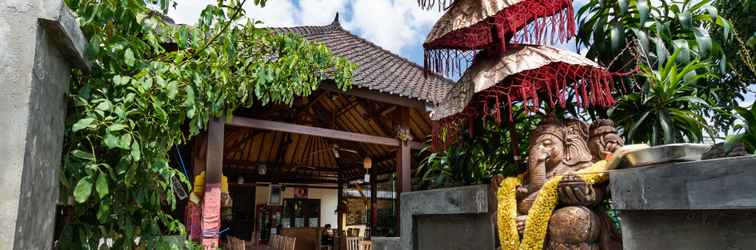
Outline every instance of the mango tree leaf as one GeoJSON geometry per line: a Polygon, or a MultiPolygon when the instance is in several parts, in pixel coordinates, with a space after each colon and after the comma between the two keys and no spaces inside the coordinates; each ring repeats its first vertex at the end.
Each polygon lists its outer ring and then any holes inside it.
{"type": "Polygon", "coordinates": [[[119,145],[119,140],[117,137],[110,133],[106,133],[106,135],[103,141],[106,146],[108,149],[112,149],[118,147],[119,145]]]}
{"type": "Polygon", "coordinates": [[[654,41],[656,48],[656,54],[658,65],[660,68],[665,63],[668,56],[669,56],[669,52],[666,47],[663,40],[657,36],[654,40],[654,41]]]}
{"type": "Polygon", "coordinates": [[[107,129],[112,132],[119,131],[124,129],[128,127],[127,125],[119,123],[115,123],[115,124],[110,125],[107,129]]]}
{"type": "Polygon", "coordinates": [[[127,133],[121,136],[119,142],[119,147],[123,149],[129,149],[131,145],[132,137],[131,135],[127,133]]]}
{"type": "Polygon", "coordinates": [[[618,52],[624,46],[625,40],[625,34],[624,29],[621,25],[617,24],[613,24],[615,25],[612,25],[612,29],[610,34],[611,46],[611,51],[614,52],[618,52]]]}
{"type": "Polygon", "coordinates": [[[673,41],[673,45],[675,49],[675,52],[679,51],[679,53],[677,57],[676,58],[676,62],[682,64],[686,64],[691,61],[690,60],[690,50],[688,45],[688,41],[683,39],[678,39],[673,41]]]}
{"type": "Polygon", "coordinates": [[[105,100],[101,102],[96,106],[97,111],[98,110],[105,111],[109,111],[112,106],[110,101],[109,100],[105,100]]]}
{"type": "Polygon", "coordinates": [[[167,95],[170,100],[174,99],[178,92],[178,84],[176,81],[172,81],[168,83],[167,88],[168,91],[167,95]]]}
{"type": "Polygon", "coordinates": [[[622,15],[627,15],[628,11],[628,7],[629,5],[628,0],[620,0],[618,1],[619,5],[620,13],[622,15]]]}
{"type": "Polygon", "coordinates": [[[712,47],[712,40],[708,32],[704,29],[700,27],[696,27],[694,30],[694,33],[699,50],[699,58],[705,57],[708,54],[712,47]]]}
{"type": "Polygon", "coordinates": [[[138,141],[133,141],[131,145],[131,150],[130,154],[133,160],[135,161],[139,161],[141,158],[141,151],[139,143],[136,142],[138,141]]]}
{"type": "Polygon", "coordinates": [[[94,156],[91,153],[79,150],[74,150],[70,153],[75,157],[80,159],[89,160],[94,160],[94,156]]]}
{"type": "Polygon", "coordinates": [[[643,31],[636,28],[632,28],[631,30],[632,30],[642,50],[642,53],[646,54],[650,53],[649,48],[650,50],[650,42],[647,34],[643,31]]]}
{"type": "Polygon", "coordinates": [[[649,0],[638,0],[637,4],[637,8],[639,13],[640,24],[639,27],[643,27],[649,16],[649,0]]]}
{"type": "Polygon", "coordinates": [[[677,15],[678,20],[680,21],[680,25],[682,25],[682,27],[686,29],[690,29],[693,25],[693,19],[690,13],[687,10],[677,15]]]}
{"type": "Polygon", "coordinates": [[[92,188],[91,178],[90,176],[86,176],[78,181],[77,185],[75,186],[73,194],[76,202],[79,203],[83,203],[88,199],[91,194],[92,188]]]}
{"type": "Polygon", "coordinates": [[[124,63],[129,66],[131,67],[134,66],[135,60],[133,51],[129,48],[127,48],[124,54],[124,63]]]}
{"type": "Polygon", "coordinates": [[[107,179],[105,174],[104,173],[100,173],[96,181],[96,185],[95,187],[98,194],[100,198],[104,197],[109,193],[109,189],[107,179]]]}
{"type": "Polygon", "coordinates": [[[97,127],[95,126],[97,125],[93,124],[95,120],[94,118],[84,118],[74,123],[71,130],[75,132],[85,128],[92,128],[97,127]]]}

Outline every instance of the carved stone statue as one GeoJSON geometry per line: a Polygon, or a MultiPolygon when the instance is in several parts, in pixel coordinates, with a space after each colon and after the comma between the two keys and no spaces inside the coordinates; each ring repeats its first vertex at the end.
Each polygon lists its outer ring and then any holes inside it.
{"type": "MultiPolygon", "coordinates": [[[[624,144],[610,120],[598,120],[589,127],[585,122],[569,119],[564,122],[554,117],[548,117],[531,133],[528,151],[528,173],[526,179],[526,184],[517,188],[518,229],[522,235],[528,213],[540,190],[547,180],[555,176],[563,176],[558,189],[559,202],[550,219],[544,249],[621,249],[621,245],[605,212],[599,210],[598,205],[606,192],[606,185],[589,185],[582,181],[580,177],[571,174],[581,169],[591,166],[594,162],[605,158],[606,154],[612,153],[624,144]]],[[[502,178],[494,178],[494,187],[498,185],[502,178]]]]}

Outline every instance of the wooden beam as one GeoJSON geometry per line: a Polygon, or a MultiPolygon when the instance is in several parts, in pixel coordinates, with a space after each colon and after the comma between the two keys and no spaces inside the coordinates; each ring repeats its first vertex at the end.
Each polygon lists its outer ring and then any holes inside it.
{"type": "MultiPolygon", "coordinates": [[[[233,126],[244,127],[292,133],[330,138],[341,140],[374,144],[398,147],[403,143],[398,139],[350,132],[338,130],[314,127],[307,126],[274,121],[262,120],[252,118],[240,117],[236,116],[227,124],[233,126]]],[[[410,144],[419,148],[422,144],[418,142],[410,143],[410,144]]]]}
{"type": "Polygon", "coordinates": [[[406,97],[404,97],[392,94],[382,93],[377,91],[371,90],[364,88],[354,87],[347,91],[343,91],[339,89],[331,83],[323,83],[320,85],[320,89],[328,90],[329,91],[342,93],[346,95],[354,96],[385,103],[397,105],[405,107],[414,108],[420,110],[425,110],[426,106],[426,102],[406,97]]]}

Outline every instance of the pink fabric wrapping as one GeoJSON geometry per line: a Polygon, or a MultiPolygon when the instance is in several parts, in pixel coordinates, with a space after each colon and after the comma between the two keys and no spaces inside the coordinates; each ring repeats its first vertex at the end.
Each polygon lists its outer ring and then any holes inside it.
{"type": "Polygon", "coordinates": [[[197,242],[200,242],[201,238],[201,222],[202,216],[201,211],[201,207],[200,205],[189,202],[187,207],[188,211],[189,220],[188,221],[188,225],[190,237],[190,240],[197,242]]]}
{"type": "Polygon", "coordinates": [[[204,249],[217,249],[219,242],[219,236],[221,204],[221,191],[219,183],[206,183],[204,198],[202,209],[202,244],[204,249]]]}

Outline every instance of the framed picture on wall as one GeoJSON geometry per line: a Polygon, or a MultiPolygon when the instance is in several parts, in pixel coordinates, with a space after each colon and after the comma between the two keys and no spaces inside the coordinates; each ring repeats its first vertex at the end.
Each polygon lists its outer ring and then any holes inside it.
{"type": "Polygon", "coordinates": [[[272,206],[281,206],[283,202],[283,198],[282,189],[280,184],[270,184],[270,189],[268,203],[267,205],[272,206]]]}

